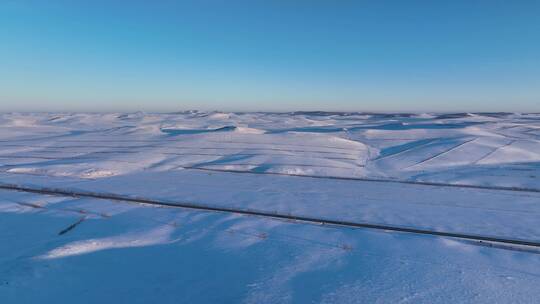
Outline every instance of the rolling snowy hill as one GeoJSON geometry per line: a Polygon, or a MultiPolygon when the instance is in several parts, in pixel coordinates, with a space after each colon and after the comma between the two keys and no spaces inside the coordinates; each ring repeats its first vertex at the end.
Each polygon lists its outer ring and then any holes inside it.
{"type": "Polygon", "coordinates": [[[323,112],[269,113],[231,113],[190,111],[170,114],[124,113],[1,113],[0,119],[0,303],[71,303],[122,302],[139,303],[459,303],[537,303],[540,296],[540,114],[486,113],[418,114],[331,113],[323,112]],[[331,224],[335,221],[377,226],[373,229],[331,224]],[[501,243],[480,238],[501,239],[501,243]],[[190,204],[196,208],[176,208],[190,204]]]}

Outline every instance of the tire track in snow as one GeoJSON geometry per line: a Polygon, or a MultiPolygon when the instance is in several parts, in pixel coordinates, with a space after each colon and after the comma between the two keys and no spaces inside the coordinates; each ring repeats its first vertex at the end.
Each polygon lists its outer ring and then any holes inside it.
{"type": "MultiPolygon", "coordinates": [[[[498,132],[492,131],[490,131],[491,133],[499,135],[506,138],[511,139],[525,141],[531,142],[538,143],[540,142],[540,140],[530,138],[526,138],[510,135],[498,132]]],[[[539,137],[540,137],[540,136],[536,135],[539,137]]]]}
{"type": "Polygon", "coordinates": [[[440,152],[425,159],[412,165],[402,168],[400,169],[406,169],[425,163],[434,159],[440,156],[450,152],[469,143],[474,141],[478,139],[478,137],[477,137],[470,140],[463,142],[448,149],[444,151],[440,152]]]}
{"type": "MultiPolygon", "coordinates": [[[[319,145],[295,144],[277,143],[273,142],[269,143],[261,142],[255,142],[233,141],[227,141],[209,140],[205,140],[205,142],[219,143],[234,144],[260,145],[280,146],[305,147],[323,148],[341,150],[350,151],[351,149],[352,148],[337,147],[333,146],[319,145]]],[[[349,139],[352,142],[360,144],[364,144],[363,143],[349,139]]]]}
{"type": "Polygon", "coordinates": [[[488,186],[465,184],[453,184],[434,182],[427,182],[407,180],[391,179],[384,179],[361,177],[328,176],[320,175],[298,174],[274,172],[260,172],[229,169],[217,169],[194,166],[179,166],[178,169],[194,170],[226,173],[249,174],[271,175],[286,176],[304,178],[326,179],[337,180],[344,180],[364,182],[390,183],[420,185],[421,186],[440,187],[461,188],[477,189],[516,192],[523,192],[540,193],[540,189],[535,188],[517,187],[495,186],[488,186]]]}
{"type": "Polygon", "coordinates": [[[503,145],[493,149],[489,152],[477,160],[472,163],[472,164],[476,165],[479,162],[487,158],[499,150],[506,147],[511,145],[517,141],[518,140],[512,140],[507,143],[503,145]]]}
{"type": "MultiPolygon", "coordinates": [[[[67,155],[63,157],[60,156],[52,157],[40,155],[19,155],[15,156],[11,155],[0,155],[0,158],[31,158],[55,160],[64,159],[70,157],[76,157],[94,154],[131,154],[144,153],[148,151],[91,151],[86,153],[73,151],[42,151],[31,152],[34,153],[46,153],[44,154],[53,153],[73,153],[73,155],[67,155]]],[[[251,153],[234,153],[234,155],[241,155],[257,157],[258,156],[272,156],[293,157],[297,157],[313,159],[332,160],[357,161],[357,158],[335,157],[326,157],[308,156],[293,154],[263,153],[265,154],[251,153]]],[[[163,152],[153,152],[154,155],[164,155],[187,156],[218,156],[223,157],[233,155],[231,154],[201,153],[185,153],[163,152]]]]}
{"type": "MultiPolygon", "coordinates": [[[[340,150],[344,150],[348,151],[350,148],[330,146],[320,145],[295,144],[283,143],[279,143],[271,142],[273,143],[257,142],[228,141],[206,140],[204,141],[208,142],[217,143],[234,144],[236,143],[241,144],[245,144],[252,145],[257,144],[264,145],[300,147],[307,147],[324,148],[340,150]]],[[[135,139],[131,140],[110,140],[104,139],[102,140],[63,140],[55,142],[56,143],[117,143],[121,142],[130,143],[166,143],[170,142],[175,143],[181,142],[177,140],[168,140],[164,139],[154,140],[139,140],[135,139]]],[[[37,139],[15,139],[13,140],[0,140],[0,142],[5,142],[9,143],[16,142],[33,141],[37,141],[37,139]]],[[[22,146],[29,146],[23,144],[22,146]]]]}
{"type": "Polygon", "coordinates": [[[9,147],[40,148],[57,149],[88,149],[89,147],[103,149],[137,149],[135,148],[163,149],[184,150],[188,149],[197,150],[197,149],[204,150],[235,150],[258,151],[271,151],[292,152],[309,153],[332,154],[336,154],[348,156],[354,156],[352,153],[340,152],[313,150],[281,149],[277,148],[264,148],[242,147],[199,147],[195,146],[191,147],[183,146],[169,146],[149,145],[127,146],[110,146],[106,145],[98,146],[100,145],[82,146],[49,146],[29,145],[25,145],[12,144],[8,145],[4,145],[2,146],[9,147]]]}
{"type": "MultiPolygon", "coordinates": [[[[351,170],[357,168],[362,168],[365,166],[361,165],[357,165],[353,167],[336,166],[324,165],[302,164],[288,163],[259,163],[261,164],[253,163],[216,163],[214,164],[204,164],[204,166],[252,166],[256,167],[263,166],[271,166],[296,167],[294,166],[301,167],[323,168],[342,169],[349,169],[351,170]]],[[[185,168],[182,166],[180,166],[176,168],[185,168]]]]}
{"type": "Polygon", "coordinates": [[[373,159],[374,162],[377,161],[387,158],[396,156],[416,149],[419,148],[426,146],[433,143],[434,142],[439,141],[439,139],[434,139],[436,140],[431,140],[428,142],[411,147],[400,151],[377,158],[373,159]]]}
{"type": "Polygon", "coordinates": [[[62,235],[72,230],[79,225],[84,221],[86,220],[86,219],[85,215],[78,220],[64,229],[59,232],[58,235],[62,235]]]}

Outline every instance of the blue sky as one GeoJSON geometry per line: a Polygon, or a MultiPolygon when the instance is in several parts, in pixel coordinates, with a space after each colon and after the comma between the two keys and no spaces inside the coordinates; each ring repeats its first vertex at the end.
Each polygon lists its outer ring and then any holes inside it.
{"type": "Polygon", "coordinates": [[[0,2],[0,111],[175,111],[188,109],[248,111],[330,110],[349,111],[540,111],[540,1],[297,1],[291,0],[256,1],[25,1],[5,0],[0,2]]]}

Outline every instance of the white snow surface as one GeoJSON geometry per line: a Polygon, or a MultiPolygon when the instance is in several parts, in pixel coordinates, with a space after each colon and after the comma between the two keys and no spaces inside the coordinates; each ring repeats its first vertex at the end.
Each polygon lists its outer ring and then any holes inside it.
{"type": "MultiPolygon", "coordinates": [[[[0,113],[0,183],[30,187],[45,187],[257,211],[505,238],[540,241],[540,114],[497,113],[399,114],[302,112],[290,113],[232,113],[193,111],[167,114],[131,113],[0,113]]],[[[540,303],[540,249],[379,230],[341,228],[235,214],[153,206],[90,198],[79,198],[0,190],[0,303],[410,303],[540,303]]]]}

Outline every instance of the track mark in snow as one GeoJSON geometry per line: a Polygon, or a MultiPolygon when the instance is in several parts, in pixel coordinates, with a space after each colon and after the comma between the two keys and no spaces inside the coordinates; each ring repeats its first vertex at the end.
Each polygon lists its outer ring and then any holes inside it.
{"type": "MultiPolygon", "coordinates": [[[[72,155],[68,155],[63,157],[59,156],[53,157],[54,156],[49,157],[38,155],[26,155],[10,157],[5,157],[6,158],[17,158],[25,159],[29,158],[51,160],[60,160],[70,158],[74,158],[84,160],[91,160],[95,159],[94,157],[84,158],[79,158],[79,156],[95,154],[128,154],[145,153],[145,151],[93,151],[86,154],[72,155]]],[[[313,159],[332,160],[349,160],[354,161],[358,160],[357,158],[337,157],[327,157],[307,156],[295,154],[264,153],[235,153],[235,155],[258,156],[274,156],[293,157],[297,157],[313,159]]],[[[230,156],[231,154],[203,153],[185,153],[163,152],[155,152],[154,155],[164,155],[187,156],[214,156],[219,157],[230,156]]],[[[39,153],[58,153],[58,151],[39,151],[39,153]]],[[[76,152],[64,151],[67,153],[78,153],[76,152]]],[[[0,155],[0,159],[4,157],[0,155]]],[[[115,159],[114,161],[119,161],[115,159]]]]}
{"type": "MultiPolygon", "coordinates": [[[[320,168],[343,169],[352,169],[365,167],[362,165],[357,165],[354,167],[335,166],[315,164],[305,164],[283,163],[258,163],[260,164],[254,163],[216,163],[212,164],[210,163],[208,164],[196,165],[195,168],[204,168],[208,166],[249,166],[258,167],[262,166],[269,167],[297,167],[320,168]]],[[[182,165],[176,168],[184,168],[182,165]]]]}
{"type": "MultiPolygon", "coordinates": [[[[130,149],[126,151],[131,151],[134,149],[145,149],[145,148],[154,149],[187,150],[234,150],[257,151],[269,151],[292,152],[309,153],[332,154],[336,154],[354,157],[355,154],[348,152],[325,151],[319,150],[305,150],[291,149],[269,148],[237,147],[226,146],[224,147],[201,147],[195,146],[191,147],[185,146],[173,146],[151,145],[127,146],[99,146],[95,145],[83,146],[57,146],[53,147],[49,146],[21,145],[5,145],[11,147],[39,148],[58,149],[62,150],[69,149],[88,149],[89,147],[93,148],[108,149],[130,149]]],[[[144,152],[143,150],[138,151],[144,152]]]]}
{"type": "Polygon", "coordinates": [[[36,159],[51,160],[55,160],[62,159],[64,158],[52,157],[37,156],[13,155],[2,155],[4,156],[0,156],[0,159],[36,159]]]}
{"type": "Polygon", "coordinates": [[[472,139],[461,143],[450,148],[446,150],[436,154],[421,161],[409,166],[403,168],[401,169],[406,169],[425,163],[434,159],[440,156],[450,152],[464,145],[474,141],[478,139],[478,137],[472,139]]]}
{"type": "Polygon", "coordinates": [[[502,133],[493,131],[491,131],[491,133],[499,135],[506,138],[512,139],[525,141],[538,143],[540,140],[533,139],[529,138],[526,138],[515,136],[502,133]]]}
{"type": "Polygon", "coordinates": [[[483,160],[487,158],[499,150],[506,147],[511,145],[517,141],[518,140],[512,140],[507,143],[503,145],[493,149],[493,150],[489,152],[482,157],[472,163],[472,164],[476,164],[483,160]]]}
{"type": "Polygon", "coordinates": [[[399,155],[416,149],[422,147],[423,147],[439,140],[437,139],[433,140],[429,140],[428,142],[413,146],[397,152],[382,156],[378,158],[376,158],[372,161],[378,161],[387,158],[399,155]]]}
{"type": "Polygon", "coordinates": [[[18,204],[22,206],[28,207],[36,209],[44,209],[46,208],[42,206],[37,204],[31,203],[15,202],[18,204]]]}
{"type": "Polygon", "coordinates": [[[83,216],[77,221],[59,232],[58,235],[62,235],[72,230],[80,224],[85,220],[86,220],[86,216],[83,216]]]}
{"type": "Polygon", "coordinates": [[[60,211],[64,212],[81,214],[85,214],[85,217],[89,216],[87,215],[92,215],[100,217],[106,219],[111,217],[110,215],[105,213],[95,212],[83,209],[61,208],[55,208],[51,209],[41,205],[33,203],[17,202],[13,202],[15,203],[22,206],[37,209],[51,211],[60,211]]]}
{"type": "MultiPolygon", "coordinates": [[[[351,148],[337,147],[333,146],[319,145],[295,144],[283,143],[277,143],[273,142],[269,143],[261,142],[236,141],[223,141],[211,140],[207,140],[207,142],[218,143],[237,144],[258,145],[282,146],[287,147],[287,146],[298,147],[305,147],[324,148],[349,151],[351,150],[351,148]]],[[[352,142],[365,145],[365,144],[360,142],[348,139],[352,142]]]]}
{"type": "Polygon", "coordinates": [[[487,186],[468,184],[455,184],[435,182],[426,182],[410,180],[396,179],[386,179],[362,177],[349,177],[341,176],[300,174],[273,172],[262,172],[241,170],[229,169],[218,169],[190,166],[179,166],[175,168],[177,169],[198,170],[203,171],[229,173],[246,174],[276,175],[281,176],[286,176],[304,178],[326,179],[339,180],[344,180],[364,182],[391,183],[416,185],[434,187],[443,187],[460,188],[479,189],[500,191],[523,192],[540,193],[540,189],[535,188],[519,187],[493,186],[487,186]]]}

